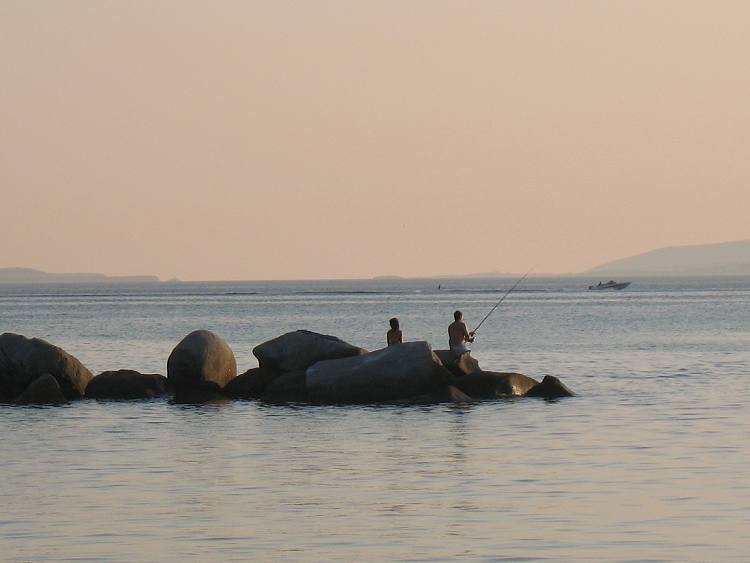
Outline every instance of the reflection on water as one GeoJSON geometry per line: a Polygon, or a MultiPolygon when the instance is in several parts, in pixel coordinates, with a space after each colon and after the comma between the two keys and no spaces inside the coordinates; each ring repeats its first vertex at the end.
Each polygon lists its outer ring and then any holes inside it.
{"type": "MultiPolygon", "coordinates": [[[[164,560],[432,560],[661,561],[750,561],[750,480],[748,476],[750,321],[746,313],[750,292],[741,284],[641,289],[625,295],[592,296],[569,287],[567,282],[536,282],[538,291],[523,293],[489,322],[474,352],[485,367],[559,376],[580,396],[557,401],[505,400],[466,405],[360,407],[274,406],[242,401],[192,407],[161,400],[127,403],[86,401],[59,407],[0,407],[0,546],[3,560],[159,561],[164,560]]],[[[470,318],[480,318],[495,296],[482,291],[440,295],[397,291],[310,300],[278,290],[252,287],[252,294],[220,296],[212,285],[210,299],[168,293],[80,298],[48,291],[42,299],[17,293],[0,297],[0,329],[43,336],[66,347],[97,371],[119,367],[163,372],[167,355],[179,338],[196,327],[213,328],[230,340],[242,369],[252,364],[251,346],[265,338],[298,326],[342,335],[342,321],[353,342],[373,348],[382,345],[388,317],[398,313],[408,336],[442,342],[445,319],[459,303],[470,318]]]]}

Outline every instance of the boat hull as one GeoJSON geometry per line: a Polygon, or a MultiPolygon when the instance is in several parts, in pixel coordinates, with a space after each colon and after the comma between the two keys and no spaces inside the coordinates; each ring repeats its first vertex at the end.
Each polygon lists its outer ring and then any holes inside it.
{"type": "Polygon", "coordinates": [[[611,283],[599,285],[595,285],[589,286],[588,290],[620,290],[624,289],[629,286],[632,282],[624,282],[620,283],[611,283]]]}

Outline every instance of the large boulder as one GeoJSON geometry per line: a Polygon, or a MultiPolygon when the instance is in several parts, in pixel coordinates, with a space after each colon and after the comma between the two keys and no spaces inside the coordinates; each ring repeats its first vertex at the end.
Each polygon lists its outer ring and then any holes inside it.
{"type": "Polygon", "coordinates": [[[69,399],[81,397],[93,375],[80,361],[60,348],[38,338],[31,338],[11,333],[0,334],[0,396],[0,400],[9,400],[18,396],[34,381],[43,375],[50,374],[55,378],[63,394],[69,399]]]}
{"type": "Polygon", "coordinates": [[[187,335],[172,351],[167,362],[167,376],[177,395],[190,391],[191,397],[195,391],[204,391],[211,395],[216,393],[237,375],[236,361],[232,350],[224,340],[212,332],[205,330],[197,330],[187,335]]]}
{"type": "Polygon", "coordinates": [[[451,350],[435,350],[434,352],[438,357],[443,365],[457,377],[460,377],[481,371],[478,361],[468,352],[466,352],[458,356],[451,350]]]}
{"type": "Polygon", "coordinates": [[[123,400],[147,399],[166,395],[168,379],[160,374],[144,374],[131,370],[104,371],[93,378],[88,384],[86,391],[86,397],[100,399],[123,400]]]}
{"type": "Polygon", "coordinates": [[[294,402],[303,403],[310,402],[310,397],[306,385],[306,372],[303,370],[283,374],[271,382],[264,391],[260,398],[265,402],[272,403],[287,403],[294,402]]]}
{"type": "Polygon", "coordinates": [[[485,371],[481,371],[456,378],[452,384],[474,399],[490,399],[499,397],[522,396],[539,383],[538,381],[519,373],[504,373],[485,371]]]}
{"type": "Polygon", "coordinates": [[[284,373],[299,371],[303,371],[314,364],[321,361],[338,359],[367,354],[366,350],[352,345],[336,337],[317,333],[305,330],[298,330],[285,334],[256,346],[253,350],[267,383],[284,373]]]}
{"type": "Polygon", "coordinates": [[[62,404],[68,402],[56,378],[50,374],[44,374],[32,382],[20,396],[16,399],[16,403],[21,404],[62,404]]]}
{"type": "Polygon", "coordinates": [[[568,397],[576,395],[556,377],[548,375],[543,378],[542,382],[539,383],[526,392],[524,396],[531,397],[539,397],[547,399],[554,399],[562,397],[568,397]]]}
{"type": "Polygon", "coordinates": [[[306,372],[306,387],[311,399],[316,402],[339,403],[365,403],[398,401],[440,392],[445,388],[452,377],[432,351],[430,345],[425,342],[409,342],[388,347],[365,355],[333,360],[321,361],[308,368],[306,372]]]}

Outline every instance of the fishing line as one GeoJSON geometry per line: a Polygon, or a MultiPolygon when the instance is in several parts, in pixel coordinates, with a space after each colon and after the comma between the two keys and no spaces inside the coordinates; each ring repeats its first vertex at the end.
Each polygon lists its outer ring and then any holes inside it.
{"type": "Polygon", "coordinates": [[[487,319],[516,287],[529,275],[534,268],[532,267],[509,289],[480,322],[472,332],[475,334],[481,326],[487,319]]]}

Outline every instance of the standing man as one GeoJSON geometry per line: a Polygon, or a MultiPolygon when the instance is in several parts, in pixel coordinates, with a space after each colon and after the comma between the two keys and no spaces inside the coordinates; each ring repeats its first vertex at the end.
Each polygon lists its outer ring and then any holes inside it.
{"type": "Polygon", "coordinates": [[[461,311],[454,311],[454,321],[448,326],[449,344],[450,348],[454,353],[458,357],[469,351],[465,344],[467,342],[474,342],[474,332],[469,332],[463,320],[463,315],[461,311]]]}

